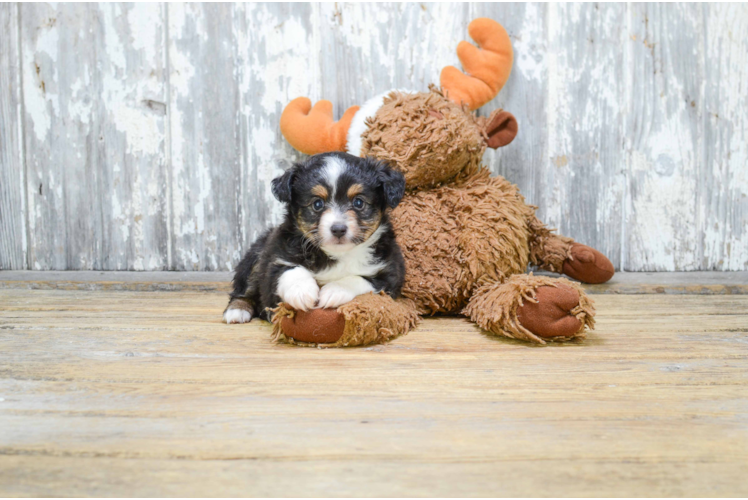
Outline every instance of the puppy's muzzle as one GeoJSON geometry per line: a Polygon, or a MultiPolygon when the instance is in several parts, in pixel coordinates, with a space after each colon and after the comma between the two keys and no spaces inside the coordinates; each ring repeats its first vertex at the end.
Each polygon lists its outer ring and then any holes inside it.
{"type": "Polygon", "coordinates": [[[335,223],[330,227],[330,231],[333,236],[339,239],[343,237],[344,237],[347,232],[347,226],[344,224],[339,223],[335,223]]]}

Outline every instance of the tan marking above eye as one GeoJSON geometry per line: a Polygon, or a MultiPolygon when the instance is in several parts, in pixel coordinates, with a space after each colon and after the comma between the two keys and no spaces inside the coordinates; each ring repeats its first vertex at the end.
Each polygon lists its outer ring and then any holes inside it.
{"type": "Polygon", "coordinates": [[[359,184],[354,184],[349,187],[349,188],[347,192],[347,196],[351,199],[357,195],[363,192],[364,188],[363,185],[359,184]]]}
{"type": "Polygon", "coordinates": [[[327,188],[322,185],[316,185],[311,189],[311,193],[314,195],[326,200],[328,196],[328,192],[327,188]]]}

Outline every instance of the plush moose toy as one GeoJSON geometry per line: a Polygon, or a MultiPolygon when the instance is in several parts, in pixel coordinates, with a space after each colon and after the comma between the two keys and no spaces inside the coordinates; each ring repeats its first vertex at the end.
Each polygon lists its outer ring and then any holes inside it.
{"type": "Polygon", "coordinates": [[[462,314],[493,334],[539,343],[583,337],[586,328],[594,328],[594,307],[580,286],[566,279],[524,274],[529,264],[588,283],[604,283],[614,275],[614,267],[601,252],[552,232],[535,215],[535,207],[526,204],[517,187],[501,177],[491,177],[481,161],[486,147],[497,148],[511,143],[519,128],[513,115],[500,109],[483,118],[471,113],[495,97],[508,79],[514,57],[507,31],[493,20],[482,18],[472,21],[467,29],[479,48],[463,40],[456,51],[467,74],[450,65],[441,72],[441,90],[431,85],[428,92],[389,91],[362,105],[349,108],[338,122],[333,122],[331,102],[322,100],[314,106],[303,96],[288,104],[281,117],[281,132],[295,149],[307,154],[337,151],[380,159],[400,170],[405,176],[407,193],[390,217],[406,262],[406,277],[401,299],[394,300],[383,294],[365,294],[335,310],[296,311],[281,303],[273,318],[276,338],[290,342],[334,347],[370,344],[390,340],[415,326],[420,314],[462,314]]]}

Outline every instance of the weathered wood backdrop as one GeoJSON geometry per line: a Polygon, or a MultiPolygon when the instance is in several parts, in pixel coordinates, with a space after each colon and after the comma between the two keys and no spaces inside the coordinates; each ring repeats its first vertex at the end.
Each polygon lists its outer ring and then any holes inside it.
{"type": "Polygon", "coordinates": [[[446,64],[457,64],[455,49],[472,17],[490,16],[506,26],[515,48],[515,67],[505,90],[481,112],[503,107],[516,114],[521,133],[510,147],[485,155],[491,169],[515,182],[549,225],[608,254],[619,270],[746,270],[748,261],[748,5],[611,4],[557,5],[428,4],[356,5],[330,4],[160,5],[138,4],[1,4],[0,15],[0,269],[40,269],[229,270],[260,231],[280,218],[280,208],[269,193],[269,181],[297,156],[278,133],[278,118],[285,103],[299,95],[333,100],[337,113],[391,87],[426,89],[446,64]]]}

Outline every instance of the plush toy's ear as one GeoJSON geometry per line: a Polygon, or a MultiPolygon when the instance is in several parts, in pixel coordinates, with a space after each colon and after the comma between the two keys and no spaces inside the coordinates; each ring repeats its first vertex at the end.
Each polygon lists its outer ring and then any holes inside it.
{"type": "Polygon", "coordinates": [[[347,133],[354,116],[358,110],[360,106],[353,106],[347,109],[338,122],[333,121],[333,107],[331,101],[321,100],[312,107],[311,101],[305,97],[300,97],[290,102],[282,112],[280,120],[280,128],[283,135],[294,148],[303,153],[311,155],[327,152],[340,151],[346,151],[347,133]]]}
{"type": "Polygon", "coordinates": [[[399,203],[404,195],[405,187],[405,179],[403,174],[383,163],[379,163],[378,172],[378,179],[383,189],[386,204],[391,208],[395,208],[399,203]]]}
{"type": "Polygon", "coordinates": [[[292,199],[292,190],[294,178],[300,166],[299,164],[295,164],[280,176],[272,180],[271,187],[272,192],[276,199],[284,203],[290,203],[292,199]]]}
{"type": "Polygon", "coordinates": [[[518,132],[518,125],[516,119],[511,113],[501,110],[496,110],[491,114],[486,122],[485,131],[488,138],[486,141],[487,146],[496,149],[507,145],[513,141],[518,132]]]}

